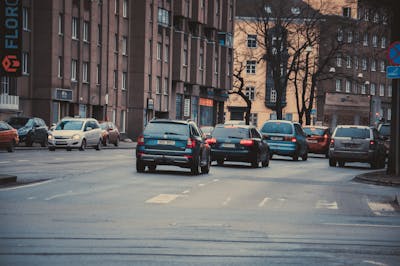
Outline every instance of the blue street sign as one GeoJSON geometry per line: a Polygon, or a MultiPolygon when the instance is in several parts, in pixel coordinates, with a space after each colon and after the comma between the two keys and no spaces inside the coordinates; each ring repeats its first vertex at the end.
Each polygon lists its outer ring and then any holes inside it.
{"type": "Polygon", "coordinates": [[[400,77],[400,66],[388,66],[387,69],[386,73],[386,77],[389,79],[399,79],[400,77]]]}
{"type": "Polygon", "coordinates": [[[389,46],[388,53],[388,59],[391,64],[396,65],[400,65],[400,42],[398,41],[397,41],[393,43],[389,46]]]}

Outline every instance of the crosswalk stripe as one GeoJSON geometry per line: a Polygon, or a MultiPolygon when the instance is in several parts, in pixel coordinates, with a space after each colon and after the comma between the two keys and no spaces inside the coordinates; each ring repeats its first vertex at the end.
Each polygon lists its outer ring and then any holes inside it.
{"type": "Polygon", "coordinates": [[[338,209],[338,206],[336,201],[330,202],[329,202],[325,200],[319,200],[316,205],[316,208],[319,209],[336,209],[334,210],[338,209]]]}
{"type": "Polygon", "coordinates": [[[146,201],[146,203],[166,204],[171,202],[180,196],[181,195],[173,194],[160,194],[146,201]]]}
{"type": "Polygon", "coordinates": [[[269,197],[265,197],[258,205],[259,207],[263,207],[270,199],[269,197]]]}

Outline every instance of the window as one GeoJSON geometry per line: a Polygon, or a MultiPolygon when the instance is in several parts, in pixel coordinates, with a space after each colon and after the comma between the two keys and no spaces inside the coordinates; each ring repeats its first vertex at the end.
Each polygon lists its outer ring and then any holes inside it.
{"type": "Polygon", "coordinates": [[[122,74],[122,83],[121,88],[122,90],[126,90],[127,86],[126,87],[127,83],[126,85],[127,81],[127,74],[128,73],[124,72],[122,74]]]}
{"type": "Polygon", "coordinates": [[[341,80],[340,79],[336,79],[336,91],[340,92],[341,90],[341,80]]]}
{"type": "Polygon", "coordinates": [[[380,84],[379,96],[382,96],[382,98],[385,94],[385,85],[384,84],[380,84]]]}
{"type": "Polygon", "coordinates": [[[392,85],[388,85],[387,90],[387,95],[388,97],[392,97],[392,85]]]}
{"type": "Polygon", "coordinates": [[[247,47],[252,48],[256,48],[257,46],[257,35],[248,35],[247,38],[247,47]]]}
{"type": "Polygon", "coordinates": [[[200,68],[198,69],[203,70],[204,62],[204,49],[202,46],[200,49],[199,67],[200,68]]]}
{"type": "Polygon", "coordinates": [[[368,33],[364,33],[363,40],[363,44],[364,46],[368,46],[368,33]]]}
{"type": "Polygon", "coordinates": [[[127,55],[127,38],[126,36],[122,36],[122,53],[123,55],[127,55]]]}
{"type": "Polygon", "coordinates": [[[362,84],[361,87],[361,94],[366,94],[366,84],[362,84]]]}
{"type": "Polygon", "coordinates": [[[277,93],[275,89],[271,89],[270,96],[270,101],[271,103],[275,103],[277,99],[277,93]]]}
{"type": "Polygon", "coordinates": [[[59,35],[63,35],[63,30],[64,32],[63,27],[64,29],[63,24],[63,15],[61,14],[59,14],[58,19],[58,33],[59,35]]]}
{"type": "Polygon", "coordinates": [[[377,60],[373,59],[371,61],[371,71],[376,71],[376,61],[377,60]]]}
{"type": "Polygon", "coordinates": [[[101,45],[102,41],[102,29],[100,24],[98,24],[98,45],[101,45]]]}
{"type": "Polygon", "coordinates": [[[28,31],[29,31],[29,9],[25,7],[23,7],[22,12],[23,22],[22,26],[23,24],[23,30],[28,31]]]}
{"type": "Polygon", "coordinates": [[[123,0],[123,17],[126,18],[127,18],[128,14],[128,0],[123,0]]]}
{"type": "Polygon", "coordinates": [[[364,11],[364,19],[365,21],[369,21],[370,14],[370,10],[366,8],[364,11]]]}
{"type": "Polygon", "coordinates": [[[164,80],[163,93],[164,95],[168,95],[169,91],[169,85],[168,87],[169,82],[168,78],[165,78],[164,80]]]}
{"type": "Polygon", "coordinates": [[[83,24],[83,41],[85,42],[89,42],[89,23],[88,21],[84,21],[83,24]]]}
{"type": "Polygon", "coordinates": [[[114,0],[114,12],[117,16],[118,12],[118,0],[114,0]]]}
{"type": "Polygon", "coordinates": [[[347,68],[351,68],[351,64],[352,66],[351,61],[351,56],[346,56],[346,66],[347,68]]]}
{"type": "Polygon", "coordinates": [[[118,87],[118,74],[117,70],[114,70],[114,89],[117,89],[118,87]]]}
{"type": "Polygon", "coordinates": [[[89,69],[89,63],[87,62],[83,62],[82,67],[82,82],[87,83],[89,82],[88,74],[89,72],[88,67],[89,69]]]}
{"type": "Polygon", "coordinates": [[[379,17],[380,19],[379,13],[376,12],[374,15],[373,21],[374,23],[378,23],[379,21],[379,17]]]}
{"type": "Polygon", "coordinates": [[[336,65],[337,67],[341,67],[342,65],[342,60],[341,55],[337,55],[336,61],[336,65]]]}
{"type": "Polygon", "coordinates": [[[114,40],[115,46],[115,50],[113,51],[118,52],[119,48],[119,44],[118,46],[119,43],[118,34],[115,34],[114,40]]]}
{"type": "Polygon", "coordinates": [[[9,94],[10,88],[10,80],[8,76],[5,76],[1,77],[0,83],[0,87],[1,89],[0,94],[9,94]]]}
{"type": "Polygon", "coordinates": [[[121,114],[120,127],[120,131],[124,133],[126,129],[126,110],[121,110],[121,114]]]}
{"type": "Polygon", "coordinates": [[[78,18],[74,17],[72,19],[72,39],[77,40],[79,36],[78,35],[78,18]]]}
{"type": "Polygon", "coordinates": [[[291,10],[292,14],[297,15],[301,14],[300,13],[300,8],[298,7],[292,7],[291,10]]]}
{"type": "Polygon", "coordinates": [[[256,61],[254,60],[248,60],[246,64],[246,73],[251,74],[255,74],[256,72],[256,61]]]}
{"type": "Polygon", "coordinates": [[[370,95],[375,95],[376,91],[376,84],[375,83],[371,83],[370,86],[370,95]]]}
{"type": "Polygon", "coordinates": [[[339,42],[343,41],[343,30],[340,28],[339,27],[337,34],[337,39],[339,42]]]}
{"type": "Polygon", "coordinates": [[[62,57],[58,57],[58,78],[62,78],[63,74],[63,62],[62,57]]]}
{"type": "Polygon", "coordinates": [[[386,37],[384,36],[382,36],[381,41],[381,48],[386,48],[386,37]]]}
{"type": "Polygon", "coordinates": [[[345,88],[346,93],[350,93],[351,91],[351,81],[347,80],[346,79],[345,88]]]}
{"type": "Polygon", "coordinates": [[[368,67],[367,63],[367,59],[365,58],[363,58],[362,61],[362,70],[366,71],[368,67]]]}
{"type": "Polygon", "coordinates": [[[271,6],[267,5],[264,6],[264,10],[267,14],[271,14],[272,13],[272,9],[271,6]]]}
{"type": "Polygon", "coordinates": [[[164,61],[167,62],[169,61],[169,45],[165,45],[164,57],[164,61]]]}
{"type": "Polygon", "coordinates": [[[385,72],[385,61],[381,60],[380,63],[380,70],[381,72],[385,72]]]}
{"type": "Polygon", "coordinates": [[[255,88],[253,87],[246,87],[245,95],[247,96],[249,100],[254,101],[255,97],[255,88]]]}
{"type": "MultiPolygon", "coordinates": [[[[250,124],[256,127],[257,127],[258,123],[258,114],[256,113],[250,113],[250,124]]],[[[255,129],[255,133],[254,135],[258,137],[260,137],[262,137],[258,135],[260,134],[257,134],[257,132],[255,129]]]]}
{"type": "Polygon", "coordinates": [[[96,84],[100,84],[101,76],[101,68],[99,64],[98,64],[96,68],[96,84]]]}
{"type": "Polygon", "coordinates": [[[77,81],[77,64],[78,64],[77,60],[72,59],[71,66],[71,81],[77,81]]]}
{"type": "Polygon", "coordinates": [[[354,68],[357,69],[359,68],[359,64],[358,57],[355,56],[354,59],[354,68]]]}
{"type": "Polygon", "coordinates": [[[346,17],[351,17],[351,8],[349,7],[343,7],[343,16],[346,17]]]}
{"type": "Polygon", "coordinates": [[[188,58],[187,43],[184,47],[183,52],[183,66],[187,66],[188,64],[188,58]]]}
{"type": "Polygon", "coordinates": [[[377,35],[373,35],[372,39],[372,43],[373,47],[377,47],[378,45],[378,36],[377,35]]]}
{"type": "Polygon", "coordinates": [[[24,75],[28,75],[29,73],[29,54],[25,52],[23,52],[22,55],[22,72],[24,75]]]}
{"type": "Polygon", "coordinates": [[[167,10],[160,8],[158,10],[158,24],[162,26],[169,27],[170,25],[169,16],[169,12],[167,10]]]}
{"type": "MultiPolygon", "coordinates": [[[[161,48],[162,44],[158,42],[157,44],[156,59],[160,61],[161,59],[161,48]]],[[[184,64],[187,65],[187,64],[188,63],[184,64]]]]}
{"type": "Polygon", "coordinates": [[[157,77],[156,84],[156,94],[161,94],[161,77],[157,77]]]}
{"type": "Polygon", "coordinates": [[[347,35],[347,41],[348,43],[352,43],[353,39],[353,32],[351,31],[349,31],[347,35]]]}

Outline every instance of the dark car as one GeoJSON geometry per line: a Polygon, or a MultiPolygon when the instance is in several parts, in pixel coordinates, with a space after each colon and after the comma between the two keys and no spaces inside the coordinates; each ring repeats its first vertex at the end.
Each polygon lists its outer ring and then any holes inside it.
{"type": "Polygon", "coordinates": [[[214,129],[214,127],[212,126],[204,126],[200,127],[200,128],[206,138],[210,138],[211,136],[211,134],[214,129]]]}
{"type": "Polygon", "coordinates": [[[271,150],[270,157],[274,154],[286,156],[291,156],[294,161],[297,161],[300,156],[304,162],[308,157],[308,147],[306,139],[306,135],[299,123],[283,120],[270,120],[265,122],[260,131],[266,139],[271,150]]]}
{"type": "Polygon", "coordinates": [[[48,142],[48,128],[45,123],[41,118],[33,117],[12,117],[7,121],[12,127],[18,130],[18,134],[20,143],[25,142],[25,146],[32,146],[33,143],[40,143],[42,147],[46,147],[48,142]]]}
{"type": "Polygon", "coordinates": [[[14,150],[15,145],[18,144],[19,140],[18,134],[16,129],[15,129],[5,122],[4,121],[0,121],[0,148],[5,148],[9,152],[13,152],[14,150]]]}
{"type": "Polygon", "coordinates": [[[211,147],[211,161],[217,161],[218,165],[223,165],[224,161],[246,162],[251,163],[251,166],[255,168],[258,167],[261,161],[263,167],[267,167],[269,164],[269,147],[267,143],[263,138],[261,133],[253,126],[247,125],[229,125],[226,124],[222,125],[217,125],[213,131],[211,138],[206,141],[211,147]]]}
{"type": "Polygon", "coordinates": [[[103,121],[104,122],[100,122],[100,126],[103,131],[102,134],[102,142],[103,146],[107,146],[109,144],[114,144],[114,146],[118,146],[119,145],[120,137],[120,133],[118,129],[113,122],[103,121]]]}
{"type": "Polygon", "coordinates": [[[391,139],[391,127],[390,123],[383,123],[378,126],[378,131],[384,141],[385,152],[386,156],[388,156],[390,151],[391,139]]]}
{"type": "Polygon", "coordinates": [[[326,159],[327,158],[329,153],[330,137],[330,130],[328,127],[320,126],[304,126],[303,129],[307,136],[308,152],[318,154],[325,154],[326,159]]]}
{"type": "Polygon", "coordinates": [[[190,169],[192,174],[196,175],[209,172],[211,163],[210,158],[210,148],[198,127],[193,121],[174,120],[164,119],[155,119],[150,121],[144,130],[142,135],[138,137],[136,152],[136,170],[139,172],[144,172],[146,165],[150,171],[155,171],[157,165],[172,165],[190,169]]]}
{"type": "Polygon", "coordinates": [[[329,153],[329,165],[333,167],[338,163],[340,167],[344,166],[346,162],[365,162],[370,164],[372,168],[381,168],[385,167],[385,153],[383,141],[379,135],[377,129],[366,126],[352,125],[340,125],[342,126],[337,126],[332,136],[329,153]]]}

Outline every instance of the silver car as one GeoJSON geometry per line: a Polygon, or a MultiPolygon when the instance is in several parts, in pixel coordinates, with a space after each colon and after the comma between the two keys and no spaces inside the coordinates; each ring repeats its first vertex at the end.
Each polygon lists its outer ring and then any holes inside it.
{"type": "Polygon", "coordinates": [[[381,168],[385,167],[385,153],[383,141],[376,129],[367,126],[349,125],[341,125],[336,128],[331,138],[331,141],[329,149],[329,165],[333,167],[338,163],[340,167],[344,166],[346,162],[365,162],[370,164],[372,168],[381,168]]]}
{"type": "Polygon", "coordinates": [[[100,150],[102,141],[102,131],[97,120],[92,118],[64,118],[57,124],[53,130],[49,132],[48,141],[48,150],[53,151],[57,148],[65,148],[70,151],[73,148],[77,148],[82,151],[86,149],[86,147],[91,146],[95,148],[96,150],[100,150]]]}

